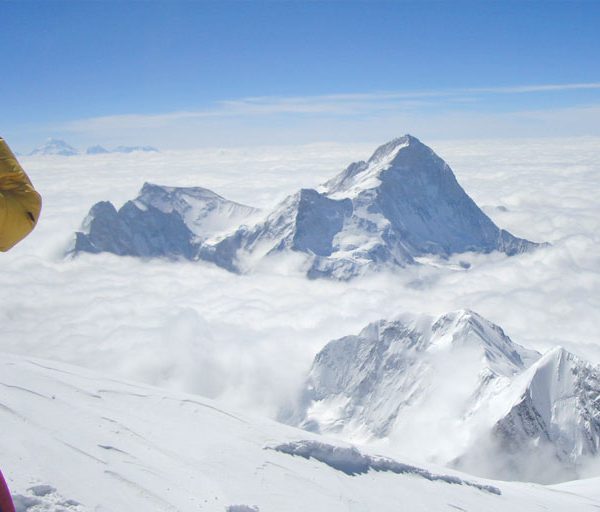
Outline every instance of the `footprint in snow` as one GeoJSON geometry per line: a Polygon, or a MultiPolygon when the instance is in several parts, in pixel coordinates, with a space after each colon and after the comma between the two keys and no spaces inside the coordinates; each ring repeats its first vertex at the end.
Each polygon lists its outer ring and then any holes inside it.
{"type": "Polygon", "coordinates": [[[13,499],[16,512],[86,512],[85,508],[75,500],[67,499],[60,495],[54,487],[46,484],[38,484],[27,489],[27,494],[23,495],[19,494],[13,495],[13,499]]]}

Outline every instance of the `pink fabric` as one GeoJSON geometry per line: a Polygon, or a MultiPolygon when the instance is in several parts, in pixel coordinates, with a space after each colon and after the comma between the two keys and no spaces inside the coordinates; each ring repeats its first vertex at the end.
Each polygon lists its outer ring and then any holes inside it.
{"type": "Polygon", "coordinates": [[[14,504],[13,503],[10,492],[7,485],[1,472],[0,473],[0,512],[15,512],[14,504]]]}

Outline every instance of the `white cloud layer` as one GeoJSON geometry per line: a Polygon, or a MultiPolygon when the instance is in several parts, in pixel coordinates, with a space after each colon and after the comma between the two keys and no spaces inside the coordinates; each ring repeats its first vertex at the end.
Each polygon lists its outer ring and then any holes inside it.
{"type": "Polygon", "coordinates": [[[464,188],[498,224],[519,236],[554,244],[550,248],[516,257],[461,255],[473,265],[468,272],[412,268],[406,272],[343,283],[309,280],[286,271],[285,261],[278,273],[265,270],[249,276],[236,276],[205,263],[145,261],[108,255],[88,255],[64,261],[61,254],[93,202],[109,199],[118,206],[135,195],[145,180],[161,184],[205,186],[233,200],[266,208],[296,189],[314,186],[342,169],[352,160],[368,157],[374,148],[366,145],[317,145],[293,147],[208,150],[146,154],[24,158],[22,162],[45,199],[42,218],[37,230],[12,252],[0,255],[0,334],[0,350],[67,361],[125,377],[220,398],[233,406],[272,415],[299,383],[317,351],[331,339],[359,331],[368,322],[407,311],[437,314],[460,308],[472,308],[502,326],[517,343],[540,350],[559,344],[600,364],[600,250],[600,138],[437,142],[425,141],[450,164],[464,188]]]}

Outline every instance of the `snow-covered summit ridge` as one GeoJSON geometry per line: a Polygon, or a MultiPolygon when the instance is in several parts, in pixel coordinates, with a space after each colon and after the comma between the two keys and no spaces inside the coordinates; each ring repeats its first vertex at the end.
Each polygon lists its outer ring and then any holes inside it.
{"type": "Polygon", "coordinates": [[[204,239],[219,235],[223,232],[236,227],[241,223],[258,214],[260,210],[228,200],[208,189],[201,187],[171,187],[145,183],[134,203],[141,208],[154,207],[167,214],[175,211],[180,215],[184,222],[195,235],[204,239]]]}
{"type": "Polygon", "coordinates": [[[432,324],[430,343],[434,346],[441,347],[445,345],[477,347],[483,351],[484,358],[489,366],[496,374],[509,376],[517,373],[530,365],[540,357],[539,353],[525,348],[512,341],[499,326],[491,322],[472,310],[464,309],[442,315],[432,324]]]}
{"type": "Polygon", "coordinates": [[[281,414],[283,420],[306,429],[335,435],[347,440],[370,443],[385,440],[401,452],[459,466],[468,471],[490,477],[554,482],[580,476],[584,464],[600,455],[600,369],[559,347],[542,356],[513,342],[500,327],[469,310],[460,310],[437,317],[406,315],[369,324],[359,334],[332,341],[316,356],[302,392],[296,403],[281,414]],[[446,440],[447,447],[433,449],[432,437],[446,440]]]}
{"type": "Polygon", "coordinates": [[[412,135],[407,134],[394,139],[378,147],[367,161],[354,162],[338,175],[324,184],[324,190],[330,197],[348,197],[368,188],[375,188],[381,184],[380,179],[381,173],[394,166],[396,160],[401,152],[426,150],[433,155],[435,155],[431,150],[412,135]]]}

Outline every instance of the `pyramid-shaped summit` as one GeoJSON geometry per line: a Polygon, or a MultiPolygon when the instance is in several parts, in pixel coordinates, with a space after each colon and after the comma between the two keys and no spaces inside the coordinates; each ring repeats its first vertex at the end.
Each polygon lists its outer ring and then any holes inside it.
{"type": "Polygon", "coordinates": [[[428,255],[446,256],[470,251],[485,253],[499,251],[512,255],[533,249],[539,245],[516,237],[495,225],[462,189],[449,166],[428,147],[412,136],[406,135],[380,146],[367,161],[355,162],[317,190],[303,189],[288,197],[256,224],[257,209],[233,203],[205,189],[181,189],[146,185],[137,199],[126,204],[122,212],[103,204],[93,208],[85,222],[84,232],[78,234],[74,252],[110,252],[148,257],[179,257],[208,260],[232,272],[247,272],[271,257],[288,253],[295,255],[294,262],[300,260],[309,277],[348,279],[368,271],[402,267],[414,263],[416,258],[428,255]]]}
{"type": "Polygon", "coordinates": [[[286,199],[261,223],[251,228],[242,228],[233,236],[212,247],[203,249],[203,256],[229,268],[247,269],[249,261],[256,262],[264,257],[285,251],[293,251],[307,254],[308,277],[351,278],[369,269],[402,266],[413,263],[415,257],[433,254],[442,256],[470,251],[486,253],[498,250],[511,256],[531,249],[539,245],[516,237],[497,227],[462,189],[449,166],[428,147],[410,134],[381,145],[368,160],[353,163],[318,190],[304,189],[286,199]]]}

